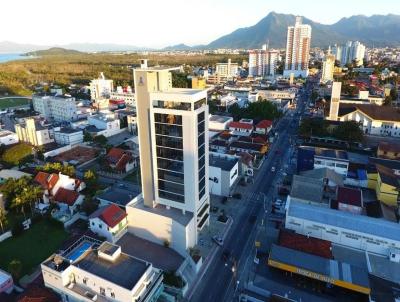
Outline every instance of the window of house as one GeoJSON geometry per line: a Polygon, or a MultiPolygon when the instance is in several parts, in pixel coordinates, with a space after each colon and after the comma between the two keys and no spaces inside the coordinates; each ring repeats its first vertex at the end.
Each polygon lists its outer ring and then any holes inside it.
{"type": "Polygon", "coordinates": [[[104,296],[105,296],[105,289],[102,287],[100,287],[100,294],[104,296]]]}
{"type": "Polygon", "coordinates": [[[88,278],[84,277],[86,278],[83,278],[83,282],[86,286],[87,284],[88,278]]]}

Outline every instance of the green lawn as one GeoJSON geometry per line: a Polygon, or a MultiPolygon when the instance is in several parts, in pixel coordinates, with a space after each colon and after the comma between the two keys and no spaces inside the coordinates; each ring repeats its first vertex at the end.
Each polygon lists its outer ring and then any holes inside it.
{"type": "Polygon", "coordinates": [[[55,226],[44,220],[35,224],[29,230],[25,231],[19,236],[10,238],[0,243],[0,269],[8,270],[9,262],[15,259],[20,260],[23,266],[22,269],[21,276],[32,273],[38,265],[53,253],[58,250],[63,241],[67,239],[68,235],[64,229],[55,226]]]}
{"type": "Polygon", "coordinates": [[[32,154],[32,146],[29,145],[24,143],[20,143],[14,146],[13,146],[5,151],[2,156],[2,160],[8,164],[17,165],[26,157],[32,154]]]}
{"type": "Polygon", "coordinates": [[[30,100],[26,98],[11,97],[9,98],[0,98],[0,108],[1,110],[16,107],[26,105],[30,103],[30,100]]]}

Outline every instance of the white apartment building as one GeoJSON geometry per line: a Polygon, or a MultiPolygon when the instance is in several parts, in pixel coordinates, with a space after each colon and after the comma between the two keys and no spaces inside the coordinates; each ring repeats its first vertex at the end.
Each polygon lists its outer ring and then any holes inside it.
{"type": "Polygon", "coordinates": [[[24,123],[16,124],[15,127],[16,133],[18,137],[19,141],[25,142],[35,146],[41,146],[50,143],[54,142],[54,139],[48,128],[41,125],[39,122],[32,118],[27,118],[24,123]]]}
{"type": "Polygon", "coordinates": [[[142,187],[143,201],[140,205],[134,205],[127,208],[129,224],[132,232],[159,243],[167,240],[172,247],[182,254],[197,243],[197,232],[209,223],[208,164],[208,117],[207,94],[206,90],[172,88],[171,69],[159,67],[147,68],[147,62],[143,59],[141,69],[134,69],[135,89],[137,100],[137,117],[142,187]]]}
{"type": "Polygon", "coordinates": [[[109,80],[104,78],[106,77],[104,75],[101,71],[99,78],[97,79],[93,79],[90,83],[89,87],[91,95],[91,100],[96,101],[103,99],[108,99],[114,89],[113,88],[113,80],[109,80]]]}
{"type": "Polygon", "coordinates": [[[79,144],[83,142],[83,131],[79,129],[66,128],[62,128],[58,127],[54,129],[54,139],[57,144],[64,145],[74,145],[79,144]]]}
{"type": "Polygon", "coordinates": [[[256,50],[249,50],[249,64],[248,62],[249,69],[249,76],[254,77],[258,77],[273,76],[275,75],[277,60],[278,62],[278,55],[279,55],[278,51],[263,49],[256,50]]]}
{"type": "Polygon", "coordinates": [[[331,81],[333,81],[333,77],[335,61],[335,56],[328,53],[324,59],[322,63],[322,65],[321,80],[320,78],[321,83],[325,83],[331,81]]]}
{"type": "Polygon", "coordinates": [[[127,106],[134,107],[136,107],[135,99],[135,95],[132,91],[131,87],[129,85],[125,91],[121,86],[118,86],[116,90],[116,91],[111,92],[110,95],[109,99],[112,100],[123,100],[127,106]]]}
{"type": "Polygon", "coordinates": [[[79,110],[78,110],[75,98],[67,95],[62,95],[52,94],[50,95],[32,95],[32,101],[34,110],[40,113],[40,115],[49,120],[54,121],[62,122],[63,121],[75,121],[78,117],[79,110]]]}
{"type": "Polygon", "coordinates": [[[356,65],[359,66],[363,65],[363,60],[365,56],[365,52],[366,48],[363,44],[358,41],[347,41],[345,45],[337,45],[335,44],[332,50],[333,55],[335,55],[335,59],[340,61],[341,65],[343,66],[355,62],[356,65]]]}
{"type": "Polygon", "coordinates": [[[76,242],[61,254],[54,254],[44,261],[41,265],[42,273],[45,286],[60,294],[63,302],[79,302],[86,301],[109,302],[119,301],[130,302],[152,302],[157,300],[163,289],[162,284],[162,276],[161,272],[153,267],[152,264],[130,256],[122,252],[120,246],[105,242],[102,243],[89,237],[83,237],[76,242]]]}
{"type": "Polygon", "coordinates": [[[10,145],[15,144],[19,142],[18,136],[16,133],[6,130],[0,130],[0,145],[10,145]]]}
{"type": "Polygon", "coordinates": [[[108,137],[119,133],[120,131],[120,120],[115,118],[114,118],[113,114],[106,114],[101,113],[89,116],[88,117],[88,121],[89,125],[95,126],[98,129],[103,130],[105,130],[101,132],[104,136],[108,137]]]}
{"type": "Polygon", "coordinates": [[[302,76],[303,78],[308,76],[309,56],[310,47],[311,41],[311,34],[312,30],[310,25],[306,25],[302,24],[302,18],[297,15],[295,26],[288,26],[287,36],[286,55],[285,62],[284,77],[290,77],[291,73],[296,77],[302,76]]]}
{"type": "Polygon", "coordinates": [[[211,152],[209,158],[209,187],[210,193],[215,195],[222,196],[230,196],[232,187],[238,179],[239,173],[239,160],[236,156],[217,153],[211,152]]]}
{"type": "Polygon", "coordinates": [[[303,235],[330,241],[337,244],[352,248],[388,256],[391,248],[400,248],[400,241],[399,224],[385,220],[352,213],[347,211],[342,211],[291,200],[287,206],[285,225],[287,229],[293,230],[297,233],[303,235]]]}
{"type": "Polygon", "coordinates": [[[236,77],[238,74],[238,63],[232,63],[230,58],[227,63],[217,63],[216,66],[216,73],[219,77],[228,79],[232,79],[236,77]]]}

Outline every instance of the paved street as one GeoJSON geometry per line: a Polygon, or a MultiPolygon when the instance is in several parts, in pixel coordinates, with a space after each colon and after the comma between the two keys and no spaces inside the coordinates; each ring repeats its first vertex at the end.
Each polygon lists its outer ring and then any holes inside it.
{"type": "Polygon", "coordinates": [[[241,213],[234,217],[234,223],[229,234],[226,237],[224,246],[217,252],[216,256],[189,301],[232,301],[238,287],[236,282],[240,280],[251,256],[257,232],[257,227],[264,218],[265,210],[271,208],[271,198],[275,192],[274,183],[286,162],[285,161],[291,151],[291,146],[290,141],[297,128],[292,126],[292,121],[297,118],[288,114],[279,121],[274,130],[279,134],[272,146],[267,157],[259,171],[257,173],[254,184],[249,187],[245,199],[246,208],[241,213]],[[231,256],[230,261],[226,264],[222,256],[223,251],[229,251],[231,256]],[[256,215],[256,221],[252,223],[249,218],[256,215]],[[271,171],[271,167],[275,167],[275,171],[271,171]]]}

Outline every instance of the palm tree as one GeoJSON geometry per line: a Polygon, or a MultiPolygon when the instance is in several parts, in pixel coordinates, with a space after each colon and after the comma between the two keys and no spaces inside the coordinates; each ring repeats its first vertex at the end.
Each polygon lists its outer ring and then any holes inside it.
{"type": "Polygon", "coordinates": [[[20,276],[22,268],[22,263],[20,260],[14,259],[9,263],[8,268],[8,270],[11,274],[15,280],[18,280],[20,276]]]}
{"type": "Polygon", "coordinates": [[[12,207],[16,208],[20,208],[22,213],[23,213],[25,221],[26,219],[25,210],[25,206],[27,202],[26,195],[27,194],[21,193],[23,194],[18,194],[13,200],[11,206],[12,207]]]}
{"type": "Polygon", "coordinates": [[[4,225],[7,221],[7,218],[5,210],[2,208],[0,208],[0,226],[3,234],[4,232],[4,225]]]}

